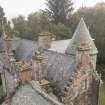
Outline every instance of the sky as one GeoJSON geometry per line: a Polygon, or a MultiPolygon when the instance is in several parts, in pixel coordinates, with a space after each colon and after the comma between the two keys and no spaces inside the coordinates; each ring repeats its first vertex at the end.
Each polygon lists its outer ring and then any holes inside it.
{"type": "MultiPolygon", "coordinates": [[[[19,15],[23,15],[27,17],[28,15],[28,14],[32,13],[41,9],[45,9],[46,8],[45,1],[47,0],[0,0],[0,5],[3,7],[6,14],[6,17],[10,18],[15,17],[19,15]]],[[[84,6],[93,6],[97,3],[100,2],[105,1],[105,0],[73,0],[74,3],[74,7],[77,8],[81,7],[83,3],[84,6]]]]}

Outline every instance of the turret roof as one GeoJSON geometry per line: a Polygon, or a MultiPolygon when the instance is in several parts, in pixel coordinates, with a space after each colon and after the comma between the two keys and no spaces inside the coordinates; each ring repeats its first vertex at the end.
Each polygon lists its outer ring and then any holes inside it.
{"type": "Polygon", "coordinates": [[[70,43],[69,44],[69,45],[66,50],[66,53],[69,54],[75,55],[76,53],[77,48],[82,44],[80,43],[84,43],[84,42],[88,44],[91,50],[91,54],[97,54],[98,52],[96,47],[93,41],[93,39],[92,39],[88,29],[87,28],[86,24],[85,23],[83,18],[81,18],[81,19],[78,26],[77,27],[77,28],[74,34],[70,43]]]}

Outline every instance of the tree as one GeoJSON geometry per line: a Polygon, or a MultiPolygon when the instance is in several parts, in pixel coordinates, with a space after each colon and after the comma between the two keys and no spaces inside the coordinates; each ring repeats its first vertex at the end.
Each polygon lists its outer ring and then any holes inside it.
{"type": "Polygon", "coordinates": [[[0,37],[2,34],[2,25],[4,24],[5,18],[4,19],[5,14],[3,9],[0,5],[0,37]]]}
{"type": "Polygon", "coordinates": [[[50,31],[50,23],[51,25],[50,20],[47,13],[43,11],[40,11],[39,14],[39,18],[40,22],[38,23],[40,23],[41,31],[50,31]]]}
{"type": "Polygon", "coordinates": [[[50,29],[50,30],[53,34],[55,38],[55,39],[59,40],[70,39],[72,35],[71,28],[67,27],[63,24],[61,23],[56,24],[58,25],[55,24],[51,24],[50,29]]]}
{"type": "Polygon", "coordinates": [[[17,18],[13,18],[12,21],[14,25],[14,32],[15,36],[22,37],[22,38],[26,38],[26,30],[27,24],[24,16],[18,16],[17,18]]]}
{"type": "Polygon", "coordinates": [[[8,35],[10,37],[14,37],[14,31],[12,27],[11,26],[11,25],[10,21],[6,21],[5,28],[6,35],[8,35]]]}
{"type": "Polygon", "coordinates": [[[50,23],[46,13],[41,11],[37,12],[34,13],[29,15],[28,18],[27,22],[28,26],[28,31],[31,35],[31,36],[35,38],[33,39],[37,39],[38,34],[42,31],[49,31],[49,27],[51,27],[49,25],[50,23]]]}
{"type": "MultiPolygon", "coordinates": [[[[29,14],[27,21],[27,26],[28,24],[27,29],[27,34],[30,35],[30,38],[35,40],[36,38],[37,40],[38,33],[39,33],[41,29],[40,30],[39,20],[39,16],[37,12],[35,13],[29,14]]],[[[28,39],[29,39],[29,38],[28,37],[28,39]]]]}
{"type": "Polygon", "coordinates": [[[46,4],[48,8],[46,10],[47,14],[48,12],[49,17],[51,20],[52,21],[57,24],[60,23],[61,23],[65,24],[67,20],[69,15],[70,15],[73,10],[73,4],[72,0],[45,0],[47,1],[46,4]]]}
{"type": "Polygon", "coordinates": [[[3,18],[5,14],[3,9],[0,5],[0,18],[3,18]]]}
{"type": "Polygon", "coordinates": [[[1,36],[3,31],[5,31],[8,36],[12,37],[13,35],[13,31],[10,25],[10,21],[7,21],[7,17],[6,19],[5,14],[3,9],[0,5],[0,36],[1,36]]]}
{"type": "Polygon", "coordinates": [[[14,18],[12,19],[14,26],[15,35],[22,38],[34,40],[38,40],[37,39],[38,34],[42,31],[49,31],[49,26],[50,28],[49,24],[50,24],[48,19],[47,14],[41,11],[40,11],[33,13],[29,14],[28,18],[26,20],[25,17],[21,16],[19,16],[16,18],[14,18]]]}

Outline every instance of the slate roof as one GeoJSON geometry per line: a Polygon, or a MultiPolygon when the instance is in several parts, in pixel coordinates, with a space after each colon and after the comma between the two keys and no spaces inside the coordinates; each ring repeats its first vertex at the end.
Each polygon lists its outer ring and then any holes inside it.
{"type": "Polygon", "coordinates": [[[67,48],[71,40],[72,39],[69,39],[65,40],[61,40],[53,41],[50,49],[48,50],[55,51],[61,53],[65,53],[65,51],[67,48]]]}
{"type": "Polygon", "coordinates": [[[63,95],[65,85],[66,87],[68,82],[68,80],[69,82],[72,77],[72,75],[75,69],[75,65],[76,61],[75,60],[75,56],[63,54],[61,53],[59,53],[52,51],[45,50],[43,54],[44,59],[43,57],[44,74],[45,78],[52,82],[52,83],[56,83],[56,82],[58,83],[56,84],[59,92],[59,95],[63,95]]]}
{"type": "Polygon", "coordinates": [[[87,27],[83,19],[84,18],[82,18],[78,26],[77,27],[77,28],[75,32],[69,45],[67,49],[66,48],[66,52],[67,54],[71,54],[75,55],[76,53],[77,47],[78,47],[82,44],[80,43],[84,43],[84,42],[88,44],[91,49],[91,54],[97,54],[98,52],[96,47],[93,41],[93,39],[92,39],[88,29],[87,28],[87,27]]]}
{"type": "Polygon", "coordinates": [[[16,92],[12,98],[11,103],[11,105],[62,105],[62,104],[55,100],[51,99],[51,97],[42,90],[38,83],[37,83],[33,81],[33,82],[28,83],[21,86],[19,88],[16,92]]]}
{"type": "MultiPolygon", "coordinates": [[[[36,48],[37,50],[38,45],[37,41],[33,41],[24,39],[14,39],[13,44],[13,50],[16,50],[15,54],[16,52],[16,57],[21,60],[22,59],[28,59],[28,60],[32,58],[33,53],[36,48]]],[[[55,51],[61,53],[65,53],[65,51],[68,45],[69,45],[70,39],[67,40],[53,41],[50,49],[48,50],[55,51]]]]}
{"type": "MultiPolygon", "coordinates": [[[[34,50],[37,49],[38,46],[36,41],[27,40],[21,39],[19,44],[19,41],[18,43],[17,41],[18,45],[15,50],[16,50],[15,54],[16,52],[16,56],[19,60],[24,59],[28,59],[29,56],[31,60],[31,58],[32,58],[34,50]]],[[[15,41],[14,43],[16,43],[15,41]]]]}

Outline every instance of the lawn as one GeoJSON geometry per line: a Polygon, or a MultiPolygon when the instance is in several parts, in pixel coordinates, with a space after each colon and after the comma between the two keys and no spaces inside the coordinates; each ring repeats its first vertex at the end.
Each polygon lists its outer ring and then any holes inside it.
{"type": "Polygon", "coordinates": [[[105,105],[105,82],[102,89],[101,101],[101,105],[105,105]]]}

